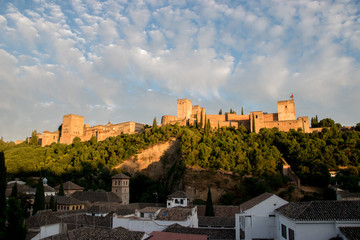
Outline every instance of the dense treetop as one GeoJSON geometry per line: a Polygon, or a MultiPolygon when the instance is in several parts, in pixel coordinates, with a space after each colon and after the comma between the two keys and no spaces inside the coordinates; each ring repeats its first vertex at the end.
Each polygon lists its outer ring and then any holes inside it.
{"type": "Polygon", "coordinates": [[[98,142],[91,140],[87,142],[80,142],[75,139],[73,144],[67,145],[54,143],[49,146],[43,147],[24,143],[16,145],[0,142],[0,148],[5,150],[6,160],[6,166],[9,174],[16,175],[35,175],[42,171],[55,177],[66,176],[77,179],[77,183],[88,188],[95,189],[99,188],[108,189],[106,182],[112,180],[108,177],[112,168],[142,150],[154,144],[166,141],[173,137],[181,138],[181,161],[188,166],[198,166],[209,169],[224,170],[240,175],[266,176],[280,173],[282,159],[286,160],[304,184],[326,186],[329,181],[329,174],[328,169],[337,169],[341,166],[349,167],[350,174],[357,177],[359,171],[360,147],[360,132],[352,130],[339,130],[337,124],[329,128],[325,128],[320,132],[308,133],[292,130],[288,132],[282,132],[275,129],[262,129],[258,134],[249,132],[242,126],[237,129],[233,128],[210,129],[205,118],[203,127],[183,127],[176,125],[170,125],[148,129],[142,133],[129,135],[121,135],[98,142]]]}

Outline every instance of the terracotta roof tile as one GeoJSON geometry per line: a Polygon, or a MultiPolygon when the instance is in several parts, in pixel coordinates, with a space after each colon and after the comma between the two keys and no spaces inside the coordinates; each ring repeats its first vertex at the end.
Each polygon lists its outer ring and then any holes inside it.
{"type": "Polygon", "coordinates": [[[97,228],[77,228],[79,229],[74,229],[65,234],[60,234],[53,236],[45,238],[43,239],[48,240],[87,240],[91,239],[102,240],[140,240],[144,237],[144,232],[132,231],[127,230],[122,228],[111,229],[97,228]]]}
{"type": "Polygon", "coordinates": [[[192,215],[192,208],[190,207],[176,207],[174,208],[170,208],[162,209],[159,213],[156,218],[157,220],[172,221],[184,221],[188,219],[188,217],[192,215]]]}
{"type": "Polygon", "coordinates": [[[191,234],[180,233],[164,232],[155,231],[150,233],[150,237],[147,239],[152,240],[167,240],[171,239],[182,240],[207,240],[207,235],[191,234]]]}
{"type": "Polygon", "coordinates": [[[79,192],[75,192],[70,196],[77,199],[81,201],[86,201],[94,203],[97,202],[122,202],[121,200],[115,193],[111,192],[99,192],[81,191],[77,191],[79,192]]]}
{"type": "MultiPolygon", "coordinates": [[[[240,207],[238,206],[217,205],[216,205],[213,205],[214,209],[215,217],[225,217],[234,218],[235,216],[235,214],[240,213],[240,207]]],[[[206,205],[200,205],[198,206],[197,207],[198,212],[198,216],[205,216],[206,205]]]]}
{"type": "Polygon", "coordinates": [[[360,220],[360,201],[314,201],[312,202],[295,202],[289,203],[279,208],[275,211],[293,220],[298,221],[317,221],[350,220],[360,220]]]}
{"type": "Polygon", "coordinates": [[[130,179],[130,177],[122,173],[115,175],[111,178],[114,179],[130,179]]]}
{"type": "MultiPolygon", "coordinates": [[[[70,181],[66,181],[68,182],[63,183],[63,186],[64,190],[83,190],[84,188],[70,181]]],[[[55,189],[56,190],[58,191],[60,187],[60,184],[56,186],[55,189]]]]}
{"type": "Polygon", "coordinates": [[[229,239],[235,239],[235,229],[214,229],[196,228],[184,227],[178,224],[173,224],[166,228],[163,232],[188,233],[186,234],[197,234],[206,235],[208,236],[208,240],[215,240],[224,239],[222,240],[229,239]]]}
{"type": "Polygon", "coordinates": [[[358,240],[360,235],[360,227],[339,227],[341,233],[345,236],[347,240],[358,240]]]}
{"type": "Polygon", "coordinates": [[[187,198],[187,196],[185,192],[181,191],[177,191],[167,196],[168,199],[177,198],[187,198]]]}
{"type": "Polygon", "coordinates": [[[198,223],[199,227],[215,227],[222,228],[220,227],[229,228],[234,228],[235,226],[235,216],[231,217],[217,217],[199,216],[198,219],[199,220],[198,223]]]}

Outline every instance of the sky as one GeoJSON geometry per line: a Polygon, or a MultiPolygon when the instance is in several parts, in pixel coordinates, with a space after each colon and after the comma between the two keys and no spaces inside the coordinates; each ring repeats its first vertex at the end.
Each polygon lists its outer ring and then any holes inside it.
{"type": "Polygon", "coordinates": [[[58,0],[16,0],[8,1],[0,0],[0,135],[6,141],[23,140],[33,132],[55,131],[61,123],[63,115],[72,113],[84,116],[86,123],[93,125],[131,121],[152,124],[154,117],[160,123],[162,115],[176,115],[176,99],[189,98],[196,105],[205,106],[207,114],[218,114],[220,107],[224,113],[232,109],[240,114],[242,106],[246,115],[251,111],[277,112],[277,101],[290,99],[290,94],[294,95],[297,116],[331,118],[345,126],[354,125],[360,121],[360,17],[360,1],[260,0],[245,1],[183,0],[145,0],[141,1],[111,0],[58,0]]]}

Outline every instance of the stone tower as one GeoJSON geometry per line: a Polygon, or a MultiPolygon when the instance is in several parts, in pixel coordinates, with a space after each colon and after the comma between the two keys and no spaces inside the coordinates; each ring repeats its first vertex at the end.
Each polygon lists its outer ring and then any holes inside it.
{"type": "Polygon", "coordinates": [[[117,196],[121,198],[123,204],[129,204],[129,194],[130,196],[129,187],[129,181],[130,177],[124,174],[120,173],[112,177],[112,192],[116,194],[117,196]]]}
{"type": "Polygon", "coordinates": [[[73,114],[63,115],[62,131],[61,132],[60,143],[69,144],[71,144],[74,138],[83,136],[84,130],[84,117],[82,116],[77,115],[73,114]]]}
{"type": "Polygon", "coordinates": [[[280,101],[277,102],[278,110],[278,121],[295,120],[296,120],[295,109],[295,104],[294,99],[290,100],[280,101]]]}
{"type": "Polygon", "coordinates": [[[181,99],[177,100],[177,117],[180,119],[178,120],[189,119],[191,118],[192,110],[192,101],[191,101],[188,99],[181,99]]]}

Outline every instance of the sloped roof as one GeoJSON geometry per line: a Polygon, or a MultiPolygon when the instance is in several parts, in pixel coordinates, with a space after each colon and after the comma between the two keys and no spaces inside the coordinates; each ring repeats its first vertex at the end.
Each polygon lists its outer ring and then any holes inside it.
{"type": "Polygon", "coordinates": [[[184,227],[178,224],[172,224],[163,231],[164,232],[186,233],[191,234],[197,234],[206,235],[208,236],[208,240],[213,240],[224,239],[222,240],[229,239],[235,239],[235,229],[214,229],[196,228],[184,227]]]}
{"type": "Polygon", "coordinates": [[[166,240],[170,239],[183,240],[207,240],[207,235],[191,234],[182,233],[164,232],[154,231],[150,233],[150,237],[146,239],[155,240],[166,240]]]}
{"type": "Polygon", "coordinates": [[[277,212],[295,221],[328,221],[341,220],[345,221],[350,220],[360,220],[360,201],[314,201],[310,202],[292,202],[285,205],[275,210],[277,212]]]}
{"type": "Polygon", "coordinates": [[[167,196],[168,199],[177,198],[187,198],[187,196],[185,192],[181,191],[177,191],[167,196]]]}
{"type": "Polygon", "coordinates": [[[130,177],[122,173],[120,173],[118,174],[113,176],[112,179],[130,179],[130,177]]]}
{"type": "Polygon", "coordinates": [[[60,234],[44,238],[46,240],[61,240],[65,239],[70,240],[86,240],[90,239],[103,240],[141,240],[145,233],[137,231],[130,231],[123,228],[108,229],[100,228],[90,228],[84,227],[69,231],[65,234],[60,234]]]}
{"type": "Polygon", "coordinates": [[[44,192],[56,192],[55,189],[46,184],[44,184],[44,192]]]}
{"type": "Polygon", "coordinates": [[[156,218],[157,220],[172,221],[183,221],[187,220],[188,216],[192,215],[192,208],[190,207],[176,207],[174,208],[170,208],[162,209],[158,214],[156,218]]]}
{"type": "MultiPolygon", "coordinates": [[[[66,190],[83,190],[84,188],[70,181],[66,181],[68,182],[63,183],[63,189],[66,190]]],[[[56,186],[55,189],[56,190],[58,191],[60,187],[60,184],[56,186]]]]}
{"type": "MultiPolygon", "coordinates": [[[[240,207],[238,206],[220,205],[213,205],[214,209],[215,217],[223,217],[234,218],[235,216],[235,214],[240,213],[240,207]]],[[[205,216],[206,205],[198,205],[197,208],[197,212],[198,216],[205,216]]]]}
{"type": "Polygon", "coordinates": [[[140,213],[154,213],[162,208],[158,207],[146,207],[144,208],[139,210],[140,213]]]}
{"type": "Polygon", "coordinates": [[[81,201],[86,201],[94,203],[95,202],[122,202],[122,201],[115,193],[111,192],[98,192],[82,191],[79,191],[75,192],[70,196],[81,201]]]}
{"type": "MultiPolygon", "coordinates": [[[[85,204],[84,202],[74,198],[67,196],[53,196],[57,204],[66,205],[78,205],[85,204]]],[[[50,203],[51,196],[46,196],[45,199],[45,203],[50,203]]]]}
{"type": "Polygon", "coordinates": [[[341,233],[345,236],[347,240],[358,240],[360,235],[360,227],[339,227],[341,233]]]}
{"type": "Polygon", "coordinates": [[[26,225],[27,225],[29,229],[34,228],[40,228],[40,226],[49,225],[59,223],[61,223],[61,219],[54,214],[53,214],[52,210],[40,210],[34,215],[26,219],[26,225]]]}
{"type": "Polygon", "coordinates": [[[262,194],[245,202],[241,204],[240,205],[240,209],[243,211],[245,211],[257,205],[267,199],[274,195],[275,194],[271,193],[266,192],[262,194]]]}
{"type": "Polygon", "coordinates": [[[234,228],[235,226],[235,216],[231,217],[233,218],[227,217],[213,217],[203,216],[199,216],[198,219],[198,225],[201,227],[219,227],[234,228]]]}

